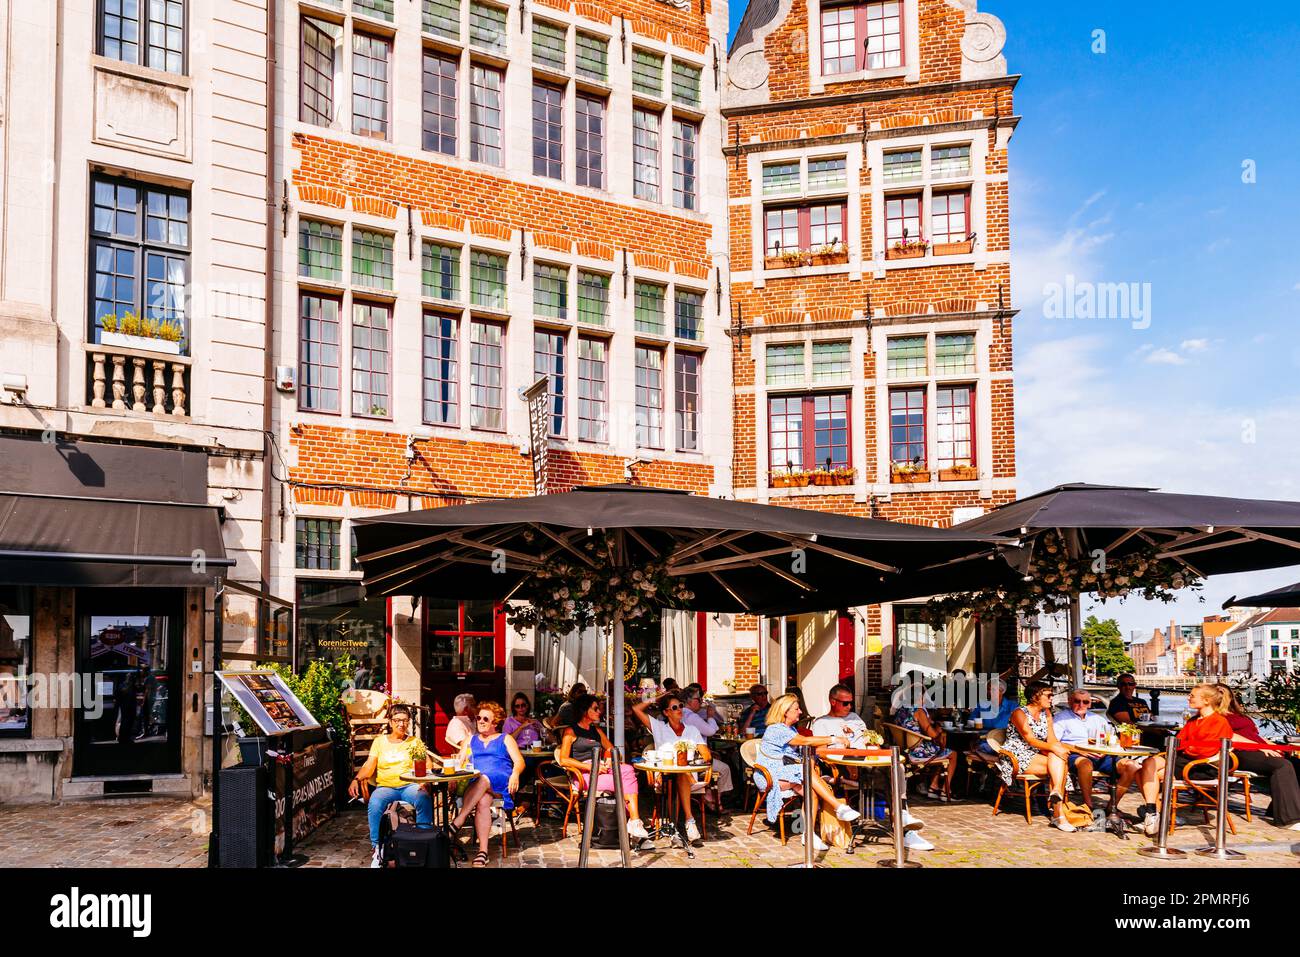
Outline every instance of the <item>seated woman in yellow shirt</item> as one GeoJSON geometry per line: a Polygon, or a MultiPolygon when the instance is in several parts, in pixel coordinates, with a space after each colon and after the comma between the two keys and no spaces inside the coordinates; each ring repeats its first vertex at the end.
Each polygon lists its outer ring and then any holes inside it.
{"type": "Polygon", "coordinates": [[[425,827],[432,825],[432,803],[429,795],[422,785],[403,782],[400,776],[414,771],[414,761],[410,752],[414,739],[410,734],[412,719],[410,709],[404,705],[394,705],[390,715],[391,732],[375,738],[367,760],[349,785],[348,794],[354,798],[359,795],[361,782],[369,780],[373,775],[377,785],[370,795],[368,805],[369,832],[372,845],[372,867],[382,867],[378,846],[380,821],[387,808],[398,800],[414,805],[417,825],[425,827]]]}

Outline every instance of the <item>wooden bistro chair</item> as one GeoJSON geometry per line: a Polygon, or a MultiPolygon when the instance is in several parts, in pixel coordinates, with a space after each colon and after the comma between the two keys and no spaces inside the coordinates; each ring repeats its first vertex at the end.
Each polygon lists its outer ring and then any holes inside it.
{"type": "Polygon", "coordinates": [[[965,781],[965,795],[970,796],[973,777],[978,773],[984,780],[990,773],[996,773],[997,754],[990,754],[978,748],[984,739],[980,738],[976,740],[969,750],[964,752],[966,776],[965,781]]]}
{"type": "MultiPolygon", "coordinates": [[[[987,740],[1000,756],[1005,755],[1011,761],[1014,774],[1014,783],[1020,785],[1024,800],[1026,822],[1032,824],[1032,808],[1031,804],[1034,791],[1045,781],[1044,776],[1022,773],[1015,755],[1002,749],[1006,735],[1006,729],[997,729],[989,733],[987,740]]],[[[992,810],[995,816],[1000,813],[1000,802],[1005,795],[1010,794],[1014,797],[1021,795],[1010,791],[1004,782],[999,779],[999,790],[992,810]]]]}
{"type": "MultiPolygon", "coordinates": [[[[372,743],[379,735],[388,733],[389,727],[389,711],[391,702],[389,696],[379,691],[352,688],[341,697],[347,721],[353,773],[359,770],[367,761],[372,743]]],[[[370,788],[368,782],[362,782],[362,801],[368,801],[370,788]]]]}
{"type": "Polygon", "coordinates": [[[903,758],[905,774],[908,779],[915,779],[929,768],[931,764],[945,759],[935,756],[923,759],[912,757],[910,750],[925,741],[933,740],[930,736],[889,722],[882,722],[881,726],[889,736],[892,744],[898,747],[903,758]]]}
{"type": "MultiPolygon", "coordinates": [[[[756,795],[747,834],[752,834],[759,809],[764,806],[771,783],[764,769],[758,765],[756,760],[761,743],[761,739],[753,738],[743,742],[740,749],[742,760],[751,773],[756,795]]],[[[801,796],[793,791],[794,785],[790,782],[780,782],[783,793],[787,790],[791,791],[790,797],[784,799],[778,817],[778,829],[782,845],[786,845],[788,839],[785,827],[785,818],[792,805],[801,796]]],[[[805,822],[805,827],[810,828],[813,822],[805,822]]]]}
{"type": "Polygon", "coordinates": [[[565,810],[562,823],[562,837],[567,837],[567,826],[571,816],[577,821],[581,819],[580,806],[584,791],[581,775],[560,765],[560,748],[555,748],[552,760],[543,761],[538,767],[535,779],[535,806],[534,821],[538,824],[543,805],[564,806],[565,810]]]}
{"type": "MultiPolygon", "coordinates": [[[[1181,777],[1175,779],[1172,798],[1172,810],[1169,828],[1171,835],[1176,828],[1178,810],[1183,809],[1196,809],[1202,811],[1204,823],[1209,823],[1209,812],[1217,809],[1218,769],[1218,755],[1208,758],[1191,761],[1184,767],[1181,777]],[[1215,772],[1213,777],[1192,777],[1192,772],[1199,766],[1206,766],[1215,772]]],[[[1250,772],[1239,770],[1235,752],[1230,751],[1229,792],[1234,781],[1240,781],[1243,786],[1245,801],[1245,817],[1248,822],[1252,821],[1251,800],[1251,779],[1255,776],[1250,772]]],[[[1230,814],[1227,823],[1233,834],[1237,834],[1230,814]]]]}

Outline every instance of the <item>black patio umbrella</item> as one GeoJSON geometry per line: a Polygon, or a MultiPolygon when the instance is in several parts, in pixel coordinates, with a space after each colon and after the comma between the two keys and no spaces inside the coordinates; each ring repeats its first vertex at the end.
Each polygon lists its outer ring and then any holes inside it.
{"type": "MultiPolygon", "coordinates": [[[[943,575],[930,575],[926,587],[941,579],[957,586],[996,578],[999,552],[1015,559],[1015,543],[999,535],[940,529],[809,510],[756,504],[636,486],[608,485],[543,496],[482,501],[456,506],[357,519],[357,547],[368,595],[405,595],[510,600],[547,559],[559,555],[585,562],[583,545],[598,530],[615,534],[621,567],[654,560],[665,565],[668,576],[681,580],[693,597],[673,604],[688,610],[732,613],[793,614],[873,603],[881,596],[908,593],[907,577],[922,566],[942,565],[943,575]]],[[[910,597],[933,592],[911,590],[910,597]]]]}
{"type": "MultiPolygon", "coordinates": [[[[646,607],[674,607],[692,611],[790,613],[836,609],[873,602],[887,584],[904,591],[910,570],[937,563],[954,570],[973,563],[984,578],[999,561],[999,549],[1018,550],[998,535],[981,535],[622,485],[609,485],[552,495],[497,500],[358,520],[357,546],[368,596],[402,594],[448,598],[527,599],[525,621],[563,634],[589,623],[611,628],[613,648],[622,646],[624,618],[639,616],[646,607]]],[[[624,695],[613,693],[611,718],[615,746],[622,747],[624,695]]],[[[585,864],[594,804],[594,789],[589,792],[580,867],[585,864]]],[[[624,837],[621,794],[615,796],[624,837]]],[[[629,862],[626,841],[621,837],[625,865],[629,862]]],[[[804,808],[811,816],[811,789],[804,808]]]]}
{"type": "Polygon", "coordinates": [[[1267,592],[1238,599],[1234,596],[1223,603],[1223,609],[1234,607],[1251,607],[1270,608],[1295,607],[1300,606],[1300,582],[1267,592]]]}
{"type": "MultiPolygon", "coordinates": [[[[1035,538],[1049,531],[1057,533],[1073,559],[1101,551],[1110,562],[1142,549],[1156,548],[1155,558],[1175,561],[1197,577],[1282,567],[1300,563],[1300,502],[1167,493],[1148,488],[1081,484],[1065,484],[1008,504],[952,529],[975,535],[1016,535],[1032,549],[1035,538]]],[[[1075,646],[1076,681],[1081,679],[1081,649],[1075,646]]],[[[1078,618],[1077,595],[1071,609],[1073,620],[1078,618]]],[[[914,579],[920,585],[926,570],[914,579]]]]}

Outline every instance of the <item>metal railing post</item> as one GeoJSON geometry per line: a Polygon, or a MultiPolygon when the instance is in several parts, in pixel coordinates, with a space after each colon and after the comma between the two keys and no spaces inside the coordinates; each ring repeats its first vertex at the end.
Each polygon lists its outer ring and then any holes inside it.
{"type": "Polygon", "coordinates": [[[1175,757],[1177,746],[1176,736],[1170,735],[1166,744],[1164,779],[1162,783],[1158,830],[1155,845],[1139,849],[1138,853],[1143,856],[1170,859],[1185,857],[1185,852],[1179,849],[1169,847],[1167,843],[1170,823],[1173,815],[1172,804],[1175,770],[1175,757]]]}
{"type": "Polygon", "coordinates": [[[1228,786],[1231,779],[1230,757],[1231,751],[1231,741],[1225,738],[1221,741],[1218,772],[1218,791],[1216,799],[1216,828],[1214,844],[1197,849],[1195,853],[1200,856],[1211,857],[1220,860],[1236,860],[1246,858],[1245,854],[1227,847],[1228,786]]]}
{"type": "Polygon", "coordinates": [[[619,832],[620,848],[623,866],[628,869],[631,865],[631,857],[629,839],[627,827],[627,816],[621,779],[621,771],[622,761],[620,748],[616,745],[612,750],[612,775],[617,806],[616,817],[619,832]]]}
{"type": "Polygon", "coordinates": [[[595,807],[601,750],[598,744],[593,751],[586,806],[584,810],[584,822],[582,839],[580,845],[579,868],[587,868],[594,822],[595,807]]]}
{"type": "MultiPolygon", "coordinates": [[[[814,831],[813,810],[814,796],[811,782],[814,771],[813,755],[814,747],[806,744],[803,748],[802,770],[803,782],[803,810],[804,826],[803,830],[804,850],[803,862],[792,866],[810,869],[814,868],[814,831]]],[[[779,788],[779,782],[773,782],[773,786],[779,788]]]]}
{"type": "Polygon", "coordinates": [[[894,853],[894,857],[878,860],[878,866],[901,869],[922,867],[919,862],[908,861],[904,842],[905,832],[903,817],[903,797],[906,787],[906,777],[899,748],[893,745],[890,751],[890,808],[894,853]]]}

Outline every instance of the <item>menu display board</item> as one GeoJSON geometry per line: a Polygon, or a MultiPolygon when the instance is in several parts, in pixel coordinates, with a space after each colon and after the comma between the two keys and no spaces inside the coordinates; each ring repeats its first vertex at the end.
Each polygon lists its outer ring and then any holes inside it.
{"type": "MultiPolygon", "coordinates": [[[[334,769],[334,749],[331,743],[320,743],[292,755],[293,816],[292,827],[293,841],[295,845],[306,839],[314,830],[333,817],[336,811],[334,769]]],[[[284,851],[286,818],[286,797],[290,782],[290,768],[278,761],[274,766],[275,820],[275,855],[280,855],[284,851]]]]}
{"type": "Polygon", "coordinates": [[[280,675],[267,671],[222,671],[217,673],[225,687],[256,723],[264,734],[277,734],[320,727],[319,723],[286,685],[280,675]]]}

